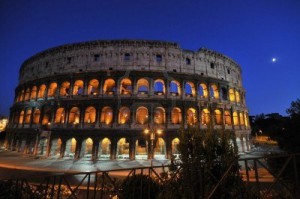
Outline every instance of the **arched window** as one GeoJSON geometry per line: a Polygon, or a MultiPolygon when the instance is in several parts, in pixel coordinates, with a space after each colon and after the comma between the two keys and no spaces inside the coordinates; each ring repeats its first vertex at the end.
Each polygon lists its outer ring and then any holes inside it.
{"type": "Polygon", "coordinates": [[[143,138],[141,139],[136,140],[135,147],[136,151],[135,149],[135,159],[147,159],[148,149],[148,142],[144,139],[143,138]]]}
{"type": "Polygon", "coordinates": [[[178,149],[178,148],[180,141],[178,138],[174,138],[172,141],[172,155],[176,154],[180,154],[180,153],[178,149]]]}
{"type": "Polygon", "coordinates": [[[247,113],[244,113],[244,116],[245,126],[248,127],[248,118],[247,113]]]}
{"type": "Polygon", "coordinates": [[[232,125],[231,118],[231,116],[230,111],[226,110],[224,113],[225,121],[225,125],[232,125]]]}
{"type": "Polygon", "coordinates": [[[201,115],[201,124],[204,125],[208,125],[210,122],[210,113],[208,109],[203,109],[201,115]]]}
{"type": "Polygon", "coordinates": [[[166,149],[166,145],[164,139],[160,138],[158,138],[156,142],[156,144],[154,150],[154,158],[157,159],[165,159],[166,149]]]}
{"type": "Polygon", "coordinates": [[[80,122],[80,109],[77,107],[74,107],[70,110],[68,122],[70,124],[79,124],[80,122]]]}
{"type": "Polygon", "coordinates": [[[70,93],[70,82],[66,81],[61,84],[60,92],[60,96],[68,96],[70,93]]]}
{"type": "Polygon", "coordinates": [[[199,95],[199,96],[203,98],[207,98],[208,96],[208,90],[206,84],[202,83],[199,85],[198,91],[199,95]]]}
{"type": "Polygon", "coordinates": [[[82,156],[84,157],[84,156],[88,155],[92,155],[93,144],[93,140],[90,138],[86,138],[88,139],[83,140],[82,145],[82,149],[81,149],[83,152],[82,156]]]}
{"type": "Polygon", "coordinates": [[[239,125],[239,121],[237,112],[233,112],[233,121],[235,126],[239,125]]]}
{"type": "Polygon", "coordinates": [[[22,110],[20,114],[19,120],[19,124],[23,124],[24,118],[24,111],[22,110]]]}
{"type": "Polygon", "coordinates": [[[176,96],[181,95],[180,85],[178,81],[172,80],[170,83],[170,94],[176,96]]]}
{"type": "Polygon", "coordinates": [[[224,87],[222,87],[221,90],[221,94],[222,100],[228,100],[228,93],[226,88],[224,87]]]}
{"type": "Polygon", "coordinates": [[[35,86],[33,86],[31,92],[30,99],[34,99],[33,100],[36,98],[37,91],[37,87],[35,86]]]}
{"type": "Polygon", "coordinates": [[[141,80],[140,78],[137,82],[137,88],[138,94],[148,94],[149,90],[149,84],[148,80],[147,80],[143,78],[141,80]]]}
{"type": "Polygon", "coordinates": [[[65,112],[64,108],[58,108],[56,111],[55,117],[55,121],[53,121],[57,124],[61,124],[65,123],[65,112]]]}
{"type": "Polygon", "coordinates": [[[95,123],[96,119],[96,109],[94,107],[90,106],[91,107],[87,107],[85,111],[84,122],[85,123],[93,123],[91,124],[95,123]]]}
{"type": "Polygon", "coordinates": [[[219,93],[217,85],[213,84],[210,86],[210,97],[215,99],[219,99],[219,93]]]}
{"type": "Polygon", "coordinates": [[[47,85],[43,84],[39,87],[38,98],[44,98],[45,90],[46,90],[46,86],[47,85]]]}
{"type": "Polygon", "coordinates": [[[196,110],[193,108],[189,108],[187,111],[187,124],[192,125],[196,124],[197,122],[197,117],[196,110]]]}
{"type": "Polygon", "coordinates": [[[130,79],[126,78],[124,80],[123,78],[120,84],[120,94],[127,95],[133,94],[132,93],[132,83],[130,79]]]}
{"type": "Polygon", "coordinates": [[[172,110],[172,123],[174,124],[178,124],[182,123],[182,116],[181,109],[176,107],[175,106],[172,110]]]}
{"type": "Polygon", "coordinates": [[[136,111],[136,120],[137,124],[147,124],[148,122],[148,109],[145,107],[139,107],[136,111]]]}
{"type": "Polygon", "coordinates": [[[30,88],[27,88],[25,94],[24,100],[26,101],[29,100],[30,96],[30,88]]]}
{"type": "Polygon", "coordinates": [[[113,111],[111,107],[106,106],[106,107],[103,108],[101,112],[101,116],[100,121],[101,123],[105,123],[107,125],[111,124],[113,119],[113,111]]]}
{"type": "Polygon", "coordinates": [[[43,113],[42,118],[42,125],[48,125],[46,124],[50,123],[51,120],[50,116],[51,118],[52,108],[46,108],[43,113]]]}
{"type": "Polygon", "coordinates": [[[15,112],[14,117],[14,122],[13,120],[14,124],[18,124],[20,119],[20,112],[15,112]]]}
{"type": "Polygon", "coordinates": [[[23,89],[19,95],[19,100],[17,101],[23,101],[24,97],[23,99],[25,91],[23,89]]]}
{"type": "Polygon", "coordinates": [[[127,142],[126,138],[121,138],[117,143],[117,159],[129,159],[129,142],[127,142]]]}
{"type": "Polygon", "coordinates": [[[221,111],[218,109],[217,109],[214,111],[215,115],[215,124],[218,125],[222,125],[223,124],[223,120],[221,111]]]}
{"type": "Polygon", "coordinates": [[[101,159],[110,159],[110,155],[111,151],[110,153],[111,146],[111,142],[108,138],[104,138],[104,139],[101,140],[103,141],[100,141],[99,145],[98,158],[101,159]]]}
{"type": "Polygon", "coordinates": [[[233,89],[231,87],[229,90],[229,100],[232,102],[236,101],[235,100],[235,93],[233,89]]]}
{"type": "Polygon", "coordinates": [[[236,102],[238,102],[239,104],[240,100],[240,95],[238,91],[235,91],[236,102]]]}
{"type": "Polygon", "coordinates": [[[31,120],[31,116],[32,112],[29,108],[26,112],[25,117],[25,124],[30,124],[31,120]]]}
{"type": "Polygon", "coordinates": [[[49,87],[48,92],[48,97],[54,97],[56,95],[57,83],[56,82],[52,82],[49,87]]]}
{"type": "Polygon", "coordinates": [[[76,80],[73,87],[73,95],[80,95],[84,94],[83,91],[84,86],[84,82],[81,80],[76,80]]]}
{"type": "Polygon", "coordinates": [[[244,126],[242,125],[246,124],[244,122],[244,117],[242,112],[239,113],[240,125],[244,126]]]}
{"type": "Polygon", "coordinates": [[[165,85],[164,81],[160,79],[156,79],[154,82],[154,94],[157,95],[164,95],[165,93],[165,85]]]}
{"type": "Polygon", "coordinates": [[[68,139],[66,142],[66,147],[64,156],[67,157],[74,157],[76,150],[76,144],[77,142],[75,138],[70,138],[72,139],[68,139]]]}
{"type": "Polygon", "coordinates": [[[38,124],[39,123],[40,115],[40,110],[39,109],[35,109],[33,116],[33,122],[34,124],[38,124]]]}
{"type": "Polygon", "coordinates": [[[127,107],[121,107],[119,111],[119,116],[118,118],[119,124],[125,124],[129,122],[130,120],[130,109],[127,107]]]}
{"type": "Polygon", "coordinates": [[[98,94],[99,86],[99,81],[97,79],[93,79],[89,81],[88,90],[88,94],[91,95],[96,95],[98,94]]]}
{"type": "Polygon", "coordinates": [[[160,107],[156,107],[154,111],[154,123],[157,124],[164,124],[165,122],[165,112],[164,108],[160,107]]]}
{"type": "Polygon", "coordinates": [[[103,93],[109,95],[111,95],[115,93],[115,81],[112,79],[108,79],[106,80],[105,81],[103,87],[103,93]]]}
{"type": "Polygon", "coordinates": [[[185,92],[186,96],[190,97],[195,96],[195,87],[193,83],[191,82],[186,82],[185,85],[185,92]]]}

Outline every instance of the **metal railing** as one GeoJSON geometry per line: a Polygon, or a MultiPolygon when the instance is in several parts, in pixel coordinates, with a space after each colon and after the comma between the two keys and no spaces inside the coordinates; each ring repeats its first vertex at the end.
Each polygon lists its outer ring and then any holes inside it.
{"type": "MultiPolygon", "coordinates": [[[[163,187],[171,181],[178,177],[182,167],[175,165],[171,165],[165,166],[161,166],[143,167],[127,169],[122,169],[106,171],[89,172],[61,174],[56,174],[44,176],[36,176],[26,179],[10,179],[2,180],[0,186],[0,198],[8,194],[13,198],[95,198],[99,198],[103,199],[110,198],[119,198],[122,182],[128,178],[139,174],[148,176],[153,179],[163,187]],[[6,187],[9,192],[4,192],[6,187]]],[[[221,177],[214,182],[214,187],[202,198],[214,198],[218,188],[227,178],[232,167],[239,163],[240,169],[236,175],[241,176],[247,189],[256,194],[256,198],[299,198],[300,189],[299,184],[300,158],[300,154],[292,154],[290,155],[281,155],[260,157],[242,158],[233,161],[221,177]]],[[[141,194],[141,198],[149,198],[141,194]]],[[[137,192],[142,190],[137,187],[137,192]]]]}

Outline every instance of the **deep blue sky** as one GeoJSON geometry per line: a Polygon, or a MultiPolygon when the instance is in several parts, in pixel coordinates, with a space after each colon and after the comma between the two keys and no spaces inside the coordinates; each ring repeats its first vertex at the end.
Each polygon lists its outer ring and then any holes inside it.
{"type": "Polygon", "coordinates": [[[185,49],[195,50],[204,47],[218,51],[234,59],[242,66],[243,74],[243,83],[246,90],[246,100],[251,115],[262,113],[268,113],[277,112],[286,115],[285,111],[289,106],[291,101],[300,98],[300,65],[299,61],[300,55],[300,0],[235,0],[204,1],[196,0],[192,1],[160,0],[125,0],[114,0],[82,1],[70,0],[66,1],[60,0],[0,0],[0,71],[1,75],[0,82],[1,89],[0,94],[0,114],[9,115],[9,107],[13,104],[14,90],[18,83],[18,71],[23,61],[38,52],[54,46],[75,42],[103,39],[144,39],[176,41],[185,49]],[[278,59],[276,63],[271,62],[272,56],[278,59]]]}

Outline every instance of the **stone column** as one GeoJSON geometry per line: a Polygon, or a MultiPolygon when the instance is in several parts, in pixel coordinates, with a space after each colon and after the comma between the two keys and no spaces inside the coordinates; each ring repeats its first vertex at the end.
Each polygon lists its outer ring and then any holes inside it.
{"type": "Polygon", "coordinates": [[[129,159],[131,160],[135,160],[135,152],[136,148],[135,143],[134,141],[136,141],[132,138],[130,138],[129,143],[129,159]]]}
{"type": "Polygon", "coordinates": [[[117,149],[117,137],[116,139],[115,137],[111,139],[111,159],[114,160],[116,159],[117,149]]]}

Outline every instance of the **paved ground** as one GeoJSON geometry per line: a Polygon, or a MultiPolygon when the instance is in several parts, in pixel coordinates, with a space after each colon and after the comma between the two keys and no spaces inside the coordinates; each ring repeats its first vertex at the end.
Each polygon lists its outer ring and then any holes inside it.
{"type": "MultiPolygon", "coordinates": [[[[64,158],[65,159],[51,158],[46,158],[34,159],[34,156],[25,155],[16,152],[1,150],[0,148],[0,179],[4,179],[25,177],[29,177],[32,175],[46,175],[50,173],[76,173],[81,172],[104,171],[122,169],[126,168],[147,167],[151,166],[151,164],[155,166],[167,165],[171,162],[168,160],[153,160],[152,162],[149,160],[136,160],[132,161],[128,160],[105,160],[93,161],[85,159],[76,160],[64,158]]],[[[255,148],[257,149],[247,153],[240,154],[241,157],[255,157],[260,156],[269,151],[264,148],[255,148]]]]}

